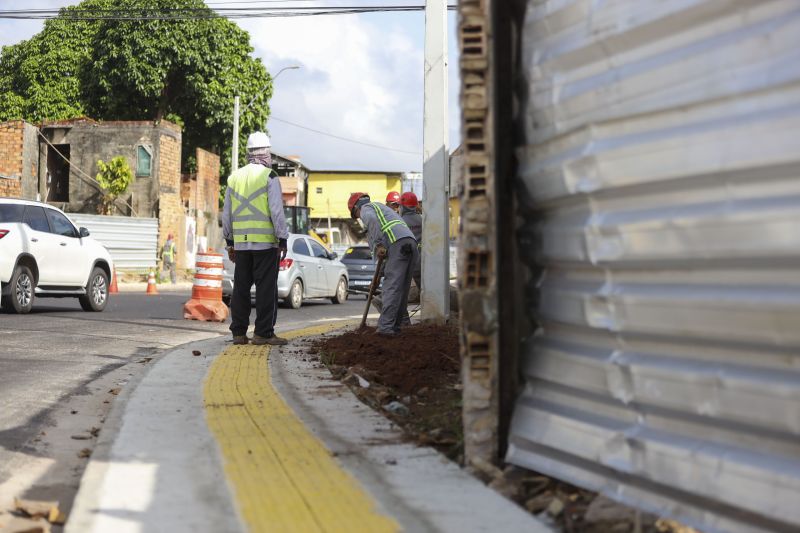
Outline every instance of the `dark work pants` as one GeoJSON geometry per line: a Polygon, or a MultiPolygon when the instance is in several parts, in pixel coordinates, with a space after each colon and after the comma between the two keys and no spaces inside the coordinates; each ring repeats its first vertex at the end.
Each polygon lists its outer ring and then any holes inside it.
{"type": "Polygon", "coordinates": [[[249,320],[251,309],[250,289],[255,282],[256,289],[256,309],[255,334],[264,337],[273,337],[277,316],[277,308],[278,304],[277,285],[279,249],[273,248],[268,250],[258,251],[236,251],[233,290],[231,301],[231,311],[232,319],[230,330],[234,336],[245,336],[249,325],[249,320]]]}
{"type": "Polygon", "coordinates": [[[413,270],[419,256],[416,239],[411,238],[403,238],[390,245],[384,269],[384,277],[382,289],[382,309],[377,328],[378,333],[394,333],[400,331],[400,326],[409,322],[408,307],[408,297],[413,274],[413,270]]]}

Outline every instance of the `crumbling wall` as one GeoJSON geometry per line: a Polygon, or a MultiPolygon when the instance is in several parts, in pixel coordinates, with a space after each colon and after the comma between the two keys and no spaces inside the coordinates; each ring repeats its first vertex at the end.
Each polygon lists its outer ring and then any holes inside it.
{"type": "Polygon", "coordinates": [[[30,199],[36,199],[38,188],[37,180],[38,168],[38,159],[37,155],[38,147],[38,131],[36,127],[23,121],[11,121],[0,124],[0,196],[30,199]]]}

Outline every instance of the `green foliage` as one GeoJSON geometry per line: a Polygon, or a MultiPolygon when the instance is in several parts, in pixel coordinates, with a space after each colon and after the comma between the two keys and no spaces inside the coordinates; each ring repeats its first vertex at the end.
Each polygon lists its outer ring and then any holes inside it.
{"type": "Polygon", "coordinates": [[[133,172],[124,156],[118,156],[111,159],[108,163],[98,160],[97,164],[99,171],[96,176],[96,180],[105,192],[100,209],[102,214],[108,215],[113,214],[114,203],[119,196],[125,193],[134,180],[133,172]]]}
{"type": "MultiPolygon", "coordinates": [[[[235,95],[240,94],[243,107],[256,95],[253,107],[242,109],[240,118],[241,140],[265,123],[269,113],[268,101],[272,94],[271,78],[260,60],[253,57],[248,34],[228,19],[127,21],[123,20],[77,21],[60,17],[46,22],[42,31],[30,39],[2,49],[0,56],[0,120],[22,119],[37,122],[87,116],[102,120],[171,120],[183,127],[183,157],[194,156],[195,148],[202,147],[221,154],[223,176],[227,176],[230,166],[233,100],[235,95]]],[[[139,8],[150,11],[160,8],[207,8],[202,0],[85,0],[77,6],[62,9],[62,13],[85,8],[139,8]]]]}

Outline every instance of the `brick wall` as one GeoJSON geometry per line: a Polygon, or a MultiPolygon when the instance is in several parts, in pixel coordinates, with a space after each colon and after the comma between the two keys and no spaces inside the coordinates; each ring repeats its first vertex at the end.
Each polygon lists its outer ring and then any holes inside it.
{"type": "Polygon", "coordinates": [[[159,140],[159,234],[159,250],[161,250],[170,232],[174,235],[177,248],[177,268],[190,268],[194,265],[186,265],[185,256],[185,214],[181,199],[181,174],[180,170],[181,152],[181,143],[180,138],[162,134],[159,140]]]}
{"type": "Polygon", "coordinates": [[[219,196],[220,164],[220,156],[199,148],[196,151],[197,169],[196,180],[197,194],[198,223],[197,234],[208,238],[208,246],[213,248],[220,245],[218,234],[219,196]]]}
{"type": "Polygon", "coordinates": [[[23,170],[24,121],[13,121],[0,124],[0,176],[0,197],[22,197],[22,186],[21,182],[23,170]]]}

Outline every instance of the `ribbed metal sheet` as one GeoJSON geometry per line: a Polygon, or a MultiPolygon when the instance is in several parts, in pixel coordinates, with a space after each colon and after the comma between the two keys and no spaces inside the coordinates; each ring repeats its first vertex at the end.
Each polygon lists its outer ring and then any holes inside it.
{"type": "Polygon", "coordinates": [[[93,238],[107,247],[118,269],[130,269],[149,268],[157,265],[157,259],[158,219],[115,216],[109,216],[78,214],[67,214],[77,226],[87,227],[93,238]]]}
{"type": "Polygon", "coordinates": [[[525,223],[521,239],[532,274],[529,310],[539,329],[524,347],[521,367],[527,383],[514,412],[508,460],[697,526],[706,531],[799,531],[800,523],[800,3],[796,1],[529,0],[523,32],[522,67],[528,93],[519,106],[527,143],[518,150],[520,195],[525,223]]]}

